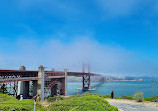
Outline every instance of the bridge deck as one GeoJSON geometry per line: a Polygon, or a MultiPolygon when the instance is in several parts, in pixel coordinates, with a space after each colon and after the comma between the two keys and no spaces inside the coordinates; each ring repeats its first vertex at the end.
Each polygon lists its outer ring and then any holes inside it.
{"type": "MultiPolygon", "coordinates": [[[[38,78],[38,71],[28,71],[12,70],[0,70],[0,83],[16,82],[19,81],[26,81],[37,80],[41,78],[38,78]]],[[[65,72],[63,71],[45,71],[45,77],[46,79],[57,78],[64,78],[65,76],[65,72]]],[[[80,77],[84,75],[88,75],[92,76],[93,75],[97,75],[92,73],[75,72],[67,72],[67,76],[80,76],[80,77]]]]}
{"type": "Polygon", "coordinates": [[[12,78],[4,79],[0,79],[0,83],[6,83],[13,82],[24,81],[28,81],[37,80],[41,78],[35,77],[24,77],[22,78],[12,78]]]}

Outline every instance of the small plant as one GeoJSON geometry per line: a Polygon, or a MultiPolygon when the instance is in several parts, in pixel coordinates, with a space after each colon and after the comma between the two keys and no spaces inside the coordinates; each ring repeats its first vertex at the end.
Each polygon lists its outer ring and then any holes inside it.
{"type": "Polygon", "coordinates": [[[136,92],[135,95],[134,95],[137,101],[138,102],[142,102],[143,100],[143,94],[140,90],[140,92],[136,92]]]}
{"type": "Polygon", "coordinates": [[[131,100],[135,100],[137,99],[131,96],[127,96],[123,95],[122,97],[121,95],[121,99],[126,99],[131,100]]]}

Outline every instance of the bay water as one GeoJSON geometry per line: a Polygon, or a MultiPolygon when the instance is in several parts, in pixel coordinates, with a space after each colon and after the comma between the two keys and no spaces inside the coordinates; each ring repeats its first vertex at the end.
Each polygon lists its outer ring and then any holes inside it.
{"type": "MultiPolygon", "coordinates": [[[[140,91],[143,92],[145,98],[146,97],[152,97],[153,95],[152,82],[150,81],[112,81],[108,82],[91,82],[91,87],[97,89],[94,91],[85,91],[88,92],[104,95],[110,95],[113,89],[114,93],[114,95],[117,97],[121,97],[123,95],[130,96],[134,96],[135,93],[140,91]]],[[[81,94],[84,92],[76,89],[78,88],[82,88],[82,82],[69,82],[71,81],[67,82],[67,94],[70,95],[77,94],[81,94]]],[[[155,82],[154,87],[154,94],[157,95],[158,95],[158,82],[155,82]]]]}

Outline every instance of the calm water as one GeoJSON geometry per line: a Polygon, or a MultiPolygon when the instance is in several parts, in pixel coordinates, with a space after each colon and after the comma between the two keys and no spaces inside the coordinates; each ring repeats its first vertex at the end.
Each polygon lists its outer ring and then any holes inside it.
{"type": "MultiPolygon", "coordinates": [[[[86,91],[89,92],[103,95],[107,95],[110,94],[112,90],[113,90],[116,97],[119,97],[123,95],[132,96],[136,93],[134,92],[142,91],[144,93],[144,97],[152,97],[153,93],[152,92],[152,82],[150,81],[114,81],[110,82],[103,83],[95,82],[91,82],[91,86],[92,88],[96,88],[96,90],[94,91],[86,91]]],[[[67,87],[68,95],[79,94],[84,93],[81,91],[77,91],[77,88],[81,88],[82,86],[82,82],[68,82],[67,85],[68,85],[67,87]]],[[[158,95],[158,82],[155,82],[154,89],[155,87],[155,95],[158,95]]]]}

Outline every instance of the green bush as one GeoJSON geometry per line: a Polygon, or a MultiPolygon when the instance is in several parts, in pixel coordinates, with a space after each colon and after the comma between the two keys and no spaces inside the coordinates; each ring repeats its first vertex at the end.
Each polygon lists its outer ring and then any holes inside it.
{"type": "MultiPolygon", "coordinates": [[[[33,100],[25,99],[24,99],[20,101],[18,100],[14,97],[10,97],[9,95],[5,94],[0,94],[0,111],[20,111],[24,110],[25,111],[32,111],[34,108],[34,102],[33,100]]],[[[38,111],[43,111],[44,109],[44,107],[43,107],[37,103],[37,108],[36,106],[37,110],[38,111]]]]}
{"type": "Polygon", "coordinates": [[[0,93],[7,94],[8,93],[7,89],[7,85],[6,84],[2,84],[2,86],[0,88],[0,93]]]}
{"type": "Polygon", "coordinates": [[[90,94],[86,95],[88,94],[85,94],[81,95],[74,95],[70,97],[60,101],[53,102],[47,109],[49,111],[71,111],[69,110],[78,111],[104,111],[102,110],[107,111],[118,111],[118,109],[116,107],[112,106],[105,100],[104,99],[104,98],[97,95],[90,94]],[[104,108],[103,106],[104,104],[104,108]]]}
{"type": "Polygon", "coordinates": [[[151,98],[144,98],[145,101],[158,102],[158,96],[154,96],[151,98]]]}
{"type": "Polygon", "coordinates": [[[131,100],[135,100],[137,99],[131,96],[127,96],[123,95],[122,97],[121,95],[121,99],[126,99],[131,100]]]}
{"type": "Polygon", "coordinates": [[[7,101],[11,101],[9,100],[16,101],[18,100],[14,97],[12,97],[6,94],[1,94],[0,92],[0,102],[7,101]]]}
{"type": "Polygon", "coordinates": [[[138,102],[142,102],[143,100],[143,93],[141,92],[136,92],[135,95],[135,97],[138,102]]]}

